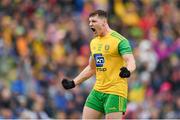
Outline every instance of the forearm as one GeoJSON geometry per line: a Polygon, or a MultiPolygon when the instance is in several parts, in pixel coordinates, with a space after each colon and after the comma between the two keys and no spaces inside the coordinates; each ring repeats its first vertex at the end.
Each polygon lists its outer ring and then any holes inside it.
{"type": "Polygon", "coordinates": [[[127,55],[123,55],[123,59],[125,60],[126,64],[126,68],[131,72],[133,72],[136,68],[135,60],[133,55],[131,54],[125,54],[127,55]]]}
{"type": "Polygon", "coordinates": [[[131,60],[127,60],[126,64],[127,62],[126,66],[129,71],[132,72],[136,69],[135,61],[133,60],[129,61],[131,60]]]}
{"type": "Polygon", "coordinates": [[[95,70],[93,69],[88,65],[78,76],[74,79],[75,85],[77,85],[81,84],[81,83],[89,78],[95,74],[95,70]]]}

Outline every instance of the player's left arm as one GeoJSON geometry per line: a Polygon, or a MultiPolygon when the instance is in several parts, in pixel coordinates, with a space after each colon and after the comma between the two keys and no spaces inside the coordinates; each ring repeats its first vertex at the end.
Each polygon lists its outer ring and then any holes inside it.
{"type": "Polygon", "coordinates": [[[124,66],[121,68],[119,69],[121,70],[119,75],[121,76],[119,77],[126,78],[130,77],[130,73],[134,71],[136,67],[135,61],[134,57],[132,53],[132,49],[130,45],[128,40],[126,39],[125,39],[121,41],[118,46],[118,50],[125,62],[126,62],[126,66],[124,66]]]}

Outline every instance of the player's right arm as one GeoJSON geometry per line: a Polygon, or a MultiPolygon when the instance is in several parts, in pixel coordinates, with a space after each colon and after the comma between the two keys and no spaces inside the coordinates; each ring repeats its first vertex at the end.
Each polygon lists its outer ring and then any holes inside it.
{"type": "Polygon", "coordinates": [[[86,67],[78,76],[73,79],[75,80],[70,80],[64,79],[62,80],[62,84],[65,89],[70,89],[75,87],[75,86],[80,84],[86,80],[94,75],[96,71],[95,62],[93,58],[91,56],[89,59],[89,63],[86,67]]]}
{"type": "Polygon", "coordinates": [[[95,63],[93,58],[91,56],[89,59],[89,65],[87,66],[86,67],[78,76],[74,79],[75,85],[79,85],[80,84],[86,80],[94,75],[96,71],[95,67],[95,63]]]}

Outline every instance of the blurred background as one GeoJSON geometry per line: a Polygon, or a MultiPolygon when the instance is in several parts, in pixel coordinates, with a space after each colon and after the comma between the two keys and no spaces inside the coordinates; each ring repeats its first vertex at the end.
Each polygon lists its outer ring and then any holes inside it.
{"type": "Polygon", "coordinates": [[[7,118],[30,118],[77,119],[81,118],[84,103],[95,81],[95,76],[73,89],[65,92],[60,83],[60,78],[66,76],[73,79],[88,63],[90,53],[89,46],[90,41],[94,36],[88,26],[88,16],[93,10],[100,9],[108,11],[109,15],[109,21],[111,28],[119,32],[129,40],[133,49],[134,55],[136,60],[137,68],[129,80],[129,91],[127,111],[123,118],[136,118],[140,119],[147,118],[159,119],[162,118],[168,119],[173,118],[180,119],[180,28],[180,0],[0,0],[0,119],[7,118]]]}

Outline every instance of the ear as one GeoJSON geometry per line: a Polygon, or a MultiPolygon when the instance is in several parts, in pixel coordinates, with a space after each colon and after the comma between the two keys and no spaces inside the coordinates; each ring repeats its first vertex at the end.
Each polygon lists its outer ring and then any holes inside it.
{"type": "Polygon", "coordinates": [[[105,26],[107,23],[107,19],[103,19],[103,25],[105,26]]]}

